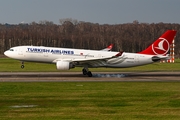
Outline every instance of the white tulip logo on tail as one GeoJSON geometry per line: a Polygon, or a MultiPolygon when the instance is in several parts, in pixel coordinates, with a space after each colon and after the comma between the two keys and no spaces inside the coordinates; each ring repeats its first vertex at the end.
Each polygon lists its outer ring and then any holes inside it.
{"type": "Polygon", "coordinates": [[[153,44],[152,45],[152,49],[154,53],[154,54],[159,55],[165,55],[169,50],[169,42],[164,38],[159,38],[158,41],[153,44]]]}

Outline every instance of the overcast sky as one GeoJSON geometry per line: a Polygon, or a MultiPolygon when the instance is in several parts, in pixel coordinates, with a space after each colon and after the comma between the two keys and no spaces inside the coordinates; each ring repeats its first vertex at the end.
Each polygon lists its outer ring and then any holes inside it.
{"type": "Polygon", "coordinates": [[[114,24],[131,23],[135,20],[137,20],[141,23],[157,23],[161,22],[168,23],[180,23],[180,0],[0,0],[0,23],[18,24],[22,22],[29,23],[33,22],[33,21],[37,22],[45,20],[54,22],[55,24],[59,24],[59,19],[68,18],[77,19],[75,20],[95,23],[104,24],[114,24]]]}

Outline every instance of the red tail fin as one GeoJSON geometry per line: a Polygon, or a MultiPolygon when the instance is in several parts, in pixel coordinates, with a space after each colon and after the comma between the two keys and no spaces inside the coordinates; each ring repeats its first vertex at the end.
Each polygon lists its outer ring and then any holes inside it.
{"type": "Polygon", "coordinates": [[[146,49],[138,53],[142,54],[155,55],[166,55],[169,50],[170,46],[171,43],[172,45],[172,42],[176,34],[176,31],[172,30],[167,30],[166,32],[153,43],[146,49]]]}

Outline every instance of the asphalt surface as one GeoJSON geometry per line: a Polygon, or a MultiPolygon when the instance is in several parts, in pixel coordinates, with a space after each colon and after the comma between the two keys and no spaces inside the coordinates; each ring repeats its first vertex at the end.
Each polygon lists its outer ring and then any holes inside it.
{"type": "Polygon", "coordinates": [[[137,81],[165,81],[170,82],[179,81],[180,83],[180,72],[124,72],[118,73],[100,72],[95,72],[93,73],[93,77],[84,76],[81,72],[0,72],[0,82],[117,82],[126,81],[130,82],[137,81]]]}

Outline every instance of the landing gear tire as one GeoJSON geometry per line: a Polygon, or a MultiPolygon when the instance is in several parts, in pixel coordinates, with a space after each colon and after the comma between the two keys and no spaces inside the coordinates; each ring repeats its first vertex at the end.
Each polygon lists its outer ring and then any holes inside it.
{"type": "Polygon", "coordinates": [[[83,75],[87,75],[87,73],[86,69],[82,69],[83,75]]]}
{"type": "Polygon", "coordinates": [[[24,69],[24,65],[21,65],[21,68],[24,69]]]}
{"type": "Polygon", "coordinates": [[[91,71],[88,71],[87,74],[89,77],[92,77],[92,75],[91,71]]]}
{"type": "Polygon", "coordinates": [[[91,71],[88,70],[88,68],[83,68],[82,71],[83,75],[88,75],[88,77],[92,77],[92,75],[91,71]]]}

